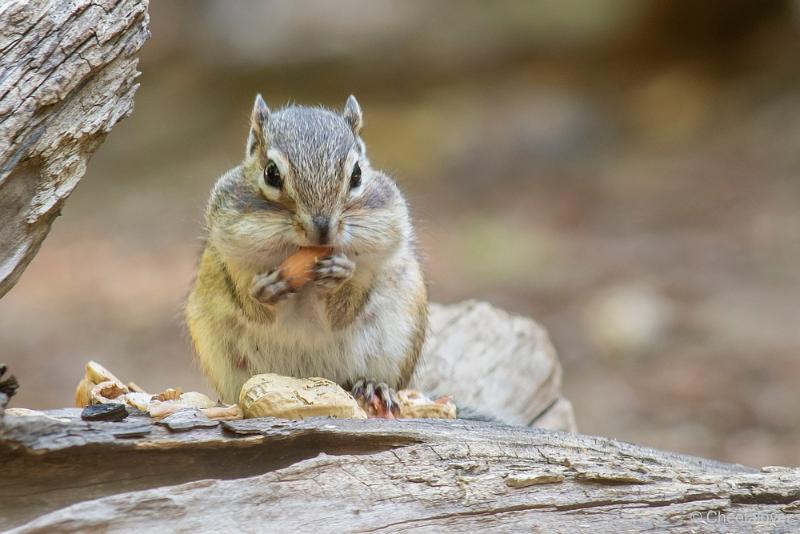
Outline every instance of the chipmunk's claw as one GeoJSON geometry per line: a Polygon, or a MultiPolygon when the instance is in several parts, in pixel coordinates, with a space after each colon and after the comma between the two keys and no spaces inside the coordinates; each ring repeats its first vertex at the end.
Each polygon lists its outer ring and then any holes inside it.
{"type": "Polygon", "coordinates": [[[280,269],[277,269],[268,273],[254,276],[251,284],[250,295],[258,301],[264,304],[274,304],[285,299],[294,292],[289,283],[284,277],[280,269]]]}
{"type": "Polygon", "coordinates": [[[355,263],[344,255],[339,254],[319,259],[314,268],[314,279],[316,284],[328,289],[335,289],[353,277],[355,270],[355,263]]]}
{"type": "Polygon", "coordinates": [[[399,416],[399,400],[395,391],[383,382],[378,382],[362,378],[353,385],[351,392],[353,396],[370,416],[382,418],[393,419],[399,416]]]}

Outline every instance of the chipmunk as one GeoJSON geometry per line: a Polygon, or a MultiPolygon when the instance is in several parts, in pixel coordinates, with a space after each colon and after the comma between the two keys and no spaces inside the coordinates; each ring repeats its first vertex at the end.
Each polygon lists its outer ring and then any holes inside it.
{"type": "Polygon", "coordinates": [[[241,386],[252,374],[274,373],[302,378],[317,376],[335,381],[369,404],[377,399],[389,410],[397,408],[394,390],[407,386],[419,358],[427,327],[427,291],[416,253],[414,232],[406,202],[391,177],[371,167],[361,135],[362,111],[354,95],[348,98],[342,113],[316,107],[290,106],[272,112],[258,94],[252,111],[244,161],[218,179],[212,191],[205,215],[207,237],[198,272],[184,312],[198,361],[224,402],[236,403],[241,386]],[[317,260],[312,280],[294,295],[278,266],[302,246],[332,245],[332,255],[317,260]]]}

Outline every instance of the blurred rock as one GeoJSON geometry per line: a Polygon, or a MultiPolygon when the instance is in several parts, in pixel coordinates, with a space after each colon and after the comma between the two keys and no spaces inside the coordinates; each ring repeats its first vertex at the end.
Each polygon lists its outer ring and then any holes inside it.
{"type": "Polygon", "coordinates": [[[669,300],[661,295],[650,286],[640,283],[629,283],[604,290],[592,298],[585,310],[584,320],[591,339],[598,352],[608,357],[619,358],[640,356],[656,348],[663,339],[669,328],[673,317],[673,307],[669,300]]]}

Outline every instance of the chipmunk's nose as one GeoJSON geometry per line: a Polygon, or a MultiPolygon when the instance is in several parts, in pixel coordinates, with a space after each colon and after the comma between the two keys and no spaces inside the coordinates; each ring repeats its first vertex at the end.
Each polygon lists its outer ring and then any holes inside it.
{"type": "Polygon", "coordinates": [[[329,238],[330,223],[328,218],[322,215],[315,215],[312,219],[318,238],[319,244],[323,245],[328,244],[329,238]]]}

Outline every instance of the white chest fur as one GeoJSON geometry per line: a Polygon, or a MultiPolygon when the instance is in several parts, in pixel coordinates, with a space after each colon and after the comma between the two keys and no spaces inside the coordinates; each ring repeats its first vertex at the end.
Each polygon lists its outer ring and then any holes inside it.
{"type": "Polygon", "coordinates": [[[414,325],[411,317],[401,312],[397,302],[388,302],[379,295],[374,295],[362,314],[350,325],[341,329],[333,329],[326,319],[324,299],[314,291],[294,295],[285,302],[271,325],[247,321],[241,324],[236,341],[238,352],[243,355],[251,374],[268,372],[299,377],[321,376],[342,384],[364,377],[392,382],[398,376],[402,362],[407,354],[414,325]]]}

